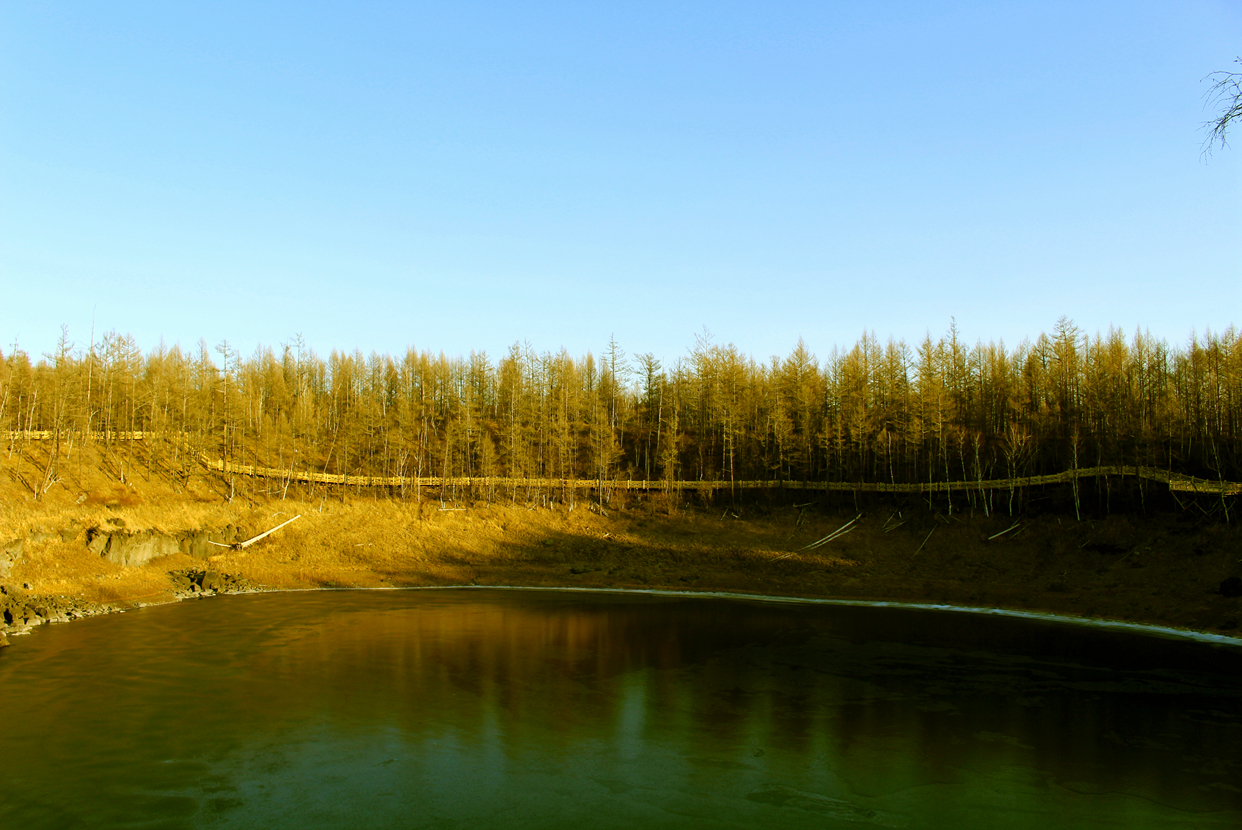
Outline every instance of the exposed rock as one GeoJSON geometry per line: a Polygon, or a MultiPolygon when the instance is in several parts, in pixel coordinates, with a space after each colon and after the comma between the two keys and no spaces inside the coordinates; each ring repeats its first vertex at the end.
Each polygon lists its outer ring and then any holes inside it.
{"type": "Polygon", "coordinates": [[[182,552],[194,558],[206,560],[211,555],[221,552],[219,545],[229,545],[234,543],[237,538],[235,529],[230,525],[222,530],[213,532],[201,531],[184,533],[179,538],[182,552]]]}
{"type": "Polygon", "coordinates": [[[7,625],[14,626],[31,625],[36,624],[40,621],[35,609],[30,606],[23,600],[11,599],[0,611],[0,616],[7,625]]]}
{"type": "Polygon", "coordinates": [[[209,570],[188,570],[169,573],[174,593],[181,598],[203,594],[234,593],[251,592],[259,589],[258,585],[240,576],[209,570]]]}
{"type": "Polygon", "coordinates": [[[219,592],[224,586],[224,582],[220,574],[213,571],[206,571],[203,576],[200,584],[204,591],[219,592]]]}
{"type": "Polygon", "coordinates": [[[1221,581],[1219,588],[1219,593],[1226,597],[1242,597],[1242,577],[1233,576],[1221,581]]]}
{"type": "Polygon", "coordinates": [[[151,531],[132,534],[124,532],[116,532],[108,535],[108,540],[100,554],[103,558],[126,567],[135,567],[144,565],[155,558],[180,552],[181,547],[178,539],[151,531]]]}
{"type": "Polygon", "coordinates": [[[173,535],[152,531],[133,532],[95,527],[87,529],[86,544],[89,550],[107,560],[126,567],[139,567],[156,558],[180,552],[198,559],[206,559],[220,550],[219,545],[227,546],[235,541],[237,530],[230,525],[221,531],[189,531],[173,535]]]}
{"type": "Polygon", "coordinates": [[[30,597],[6,586],[0,594],[0,635],[6,627],[9,633],[20,633],[38,625],[53,622],[64,622],[111,611],[113,606],[88,603],[80,598],[57,596],[44,596],[30,597]]]}
{"type": "Polygon", "coordinates": [[[89,551],[101,556],[105,553],[110,543],[111,539],[110,535],[102,531],[97,527],[89,527],[86,532],[86,545],[89,551]]]}
{"type": "Polygon", "coordinates": [[[0,648],[8,647],[10,644],[4,632],[0,631],[0,648]]]}

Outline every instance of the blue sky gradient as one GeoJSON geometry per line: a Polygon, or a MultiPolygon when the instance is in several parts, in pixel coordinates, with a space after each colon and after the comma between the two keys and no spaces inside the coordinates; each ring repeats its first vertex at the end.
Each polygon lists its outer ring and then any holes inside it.
{"type": "Polygon", "coordinates": [[[800,336],[821,358],[866,330],[915,342],[956,322],[964,337],[1017,344],[1070,315],[1085,331],[1141,327],[1176,342],[1242,318],[1242,141],[1202,159],[1205,77],[1242,55],[1242,2],[942,3],[619,4],[602,10],[589,4],[264,3],[0,4],[0,350],[51,351],[64,323],[79,344],[108,329],[135,335],[140,346],[229,342],[244,354],[302,335],[316,351],[502,353],[517,340],[543,351],[601,352],[614,334],[622,348],[676,361],[704,329],[761,360],[788,353],[800,336]]]}

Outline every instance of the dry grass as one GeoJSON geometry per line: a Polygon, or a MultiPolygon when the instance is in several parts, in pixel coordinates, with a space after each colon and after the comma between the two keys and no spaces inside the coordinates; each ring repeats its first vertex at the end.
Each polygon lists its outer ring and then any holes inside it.
{"type": "Polygon", "coordinates": [[[99,448],[74,449],[72,456],[61,459],[59,480],[43,491],[37,484],[42,480],[44,458],[33,452],[0,455],[0,536],[22,537],[39,532],[58,532],[74,526],[102,525],[112,518],[120,518],[128,529],[171,531],[188,528],[210,526],[223,518],[226,525],[243,507],[223,503],[201,479],[193,479],[185,489],[158,475],[148,475],[143,467],[130,463],[125,481],[118,480],[109,470],[117,470],[116,465],[105,464],[99,448]]]}
{"type": "Polygon", "coordinates": [[[89,603],[130,605],[168,601],[172,597],[166,572],[180,564],[184,566],[192,562],[188,556],[165,557],[144,568],[125,568],[91,553],[79,539],[64,541],[57,538],[33,543],[27,542],[24,548],[25,558],[14,573],[14,581],[30,585],[35,594],[79,598],[89,603]],[[173,563],[172,559],[184,559],[186,563],[173,563]]]}
{"type": "Polygon", "coordinates": [[[1147,520],[1115,518],[1100,523],[1026,519],[1020,529],[990,543],[987,538],[1012,524],[998,517],[942,521],[923,511],[887,533],[881,516],[863,516],[854,531],[816,549],[803,549],[855,515],[777,506],[741,512],[661,511],[654,499],[609,506],[607,518],[579,503],[576,509],[477,504],[443,511],[437,502],[409,503],[366,496],[302,501],[241,495],[227,502],[228,487],[197,476],[183,488],[133,467],[124,483],[105,464],[92,469],[85,457],[71,485],[55,485],[36,501],[27,485],[39,470],[28,460],[22,468],[0,455],[0,543],[25,538],[24,557],[9,576],[9,584],[29,583],[36,594],[78,596],[97,603],[157,602],[169,597],[169,571],[207,567],[273,588],[412,586],[473,583],[743,591],[766,594],[922,600],[1056,610],[1230,631],[1238,629],[1239,604],[1212,593],[1221,580],[1236,573],[1242,530],[1210,525],[1192,534],[1173,518],[1147,520]],[[142,568],[122,568],[89,552],[85,546],[86,527],[170,533],[237,527],[239,539],[254,535],[300,513],[302,518],[243,551],[221,548],[205,562],[181,555],[155,560],[142,568]]]}

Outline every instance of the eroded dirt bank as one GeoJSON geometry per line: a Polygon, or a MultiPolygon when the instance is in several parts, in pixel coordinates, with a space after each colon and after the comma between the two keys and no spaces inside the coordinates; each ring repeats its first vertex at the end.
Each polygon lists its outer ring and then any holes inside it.
{"type": "Polygon", "coordinates": [[[842,536],[808,548],[856,517],[855,512],[791,506],[763,506],[727,511],[682,509],[671,514],[641,503],[604,511],[584,502],[541,509],[493,504],[443,506],[361,498],[344,502],[250,501],[248,505],[194,502],[175,506],[111,503],[11,510],[0,539],[0,633],[17,634],[33,625],[219,592],[324,587],[388,587],[462,584],[664,589],[930,602],[1035,610],[1173,626],[1238,636],[1242,611],[1242,534],[1234,524],[1191,521],[1185,513],[1081,520],[1059,516],[1026,518],[944,515],[889,505],[867,509],[842,536]],[[297,515],[303,518],[243,551],[226,547],[297,515]]]}

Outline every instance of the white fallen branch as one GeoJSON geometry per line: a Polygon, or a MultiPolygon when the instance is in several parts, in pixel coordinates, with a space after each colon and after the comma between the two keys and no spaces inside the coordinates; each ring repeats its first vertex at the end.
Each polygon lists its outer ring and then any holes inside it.
{"type": "Polygon", "coordinates": [[[858,521],[862,514],[860,513],[855,518],[836,530],[821,539],[806,546],[800,550],[815,549],[837,538],[853,529],[852,526],[858,521]]]}
{"type": "Polygon", "coordinates": [[[1013,525],[1006,529],[991,536],[987,537],[987,540],[992,540],[1004,535],[1010,532],[1019,526],[1020,521],[1013,524],[1013,525]]]}
{"type": "Polygon", "coordinates": [[[243,549],[300,518],[301,518],[301,513],[292,518],[262,533],[235,545],[237,549],[243,549]]]}
{"type": "Polygon", "coordinates": [[[209,540],[208,543],[217,546],[238,550],[243,549],[260,540],[298,519],[302,517],[300,513],[292,518],[264,532],[242,542],[233,544],[221,543],[209,540]]]}

